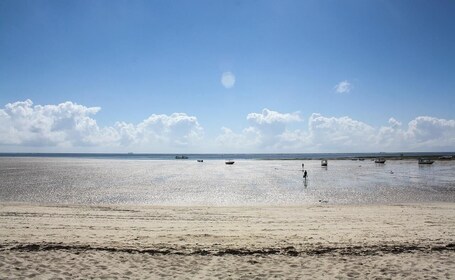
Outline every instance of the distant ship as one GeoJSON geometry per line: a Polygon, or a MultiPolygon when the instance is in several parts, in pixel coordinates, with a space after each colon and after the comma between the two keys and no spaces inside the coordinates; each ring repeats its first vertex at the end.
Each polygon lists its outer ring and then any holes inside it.
{"type": "Polygon", "coordinates": [[[181,155],[177,155],[176,157],[175,155],[175,159],[188,159],[188,156],[181,155]]]}
{"type": "Polygon", "coordinates": [[[225,164],[229,165],[233,165],[235,162],[232,160],[228,160],[224,162],[226,163],[225,164]]]}

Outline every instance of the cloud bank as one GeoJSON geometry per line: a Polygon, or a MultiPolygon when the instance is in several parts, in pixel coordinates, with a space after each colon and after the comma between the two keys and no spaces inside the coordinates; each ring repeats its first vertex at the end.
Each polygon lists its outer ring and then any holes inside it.
{"type": "Polygon", "coordinates": [[[228,128],[223,128],[222,133],[216,140],[219,145],[231,150],[232,151],[237,150],[243,152],[271,152],[278,151],[283,148],[283,142],[286,142],[287,134],[289,133],[286,128],[287,124],[295,122],[301,122],[302,120],[298,112],[292,113],[281,113],[267,109],[263,109],[262,113],[251,113],[247,115],[247,119],[250,125],[240,133],[236,133],[228,128]]]}
{"type": "Polygon", "coordinates": [[[297,113],[285,114],[264,109],[263,113],[249,113],[246,119],[250,121],[250,125],[238,134],[228,128],[223,128],[221,134],[217,140],[224,147],[232,151],[267,152],[358,152],[368,152],[419,151],[455,151],[455,120],[449,120],[426,116],[420,116],[409,122],[407,126],[403,127],[401,122],[392,117],[386,125],[376,128],[347,116],[337,117],[324,116],[315,112],[309,117],[306,130],[303,125],[298,129],[289,129],[286,124],[303,121],[297,113]]]}
{"type": "Polygon", "coordinates": [[[181,147],[190,147],[202,139],[203,131],[195,116],[189,116],[184,113],[174,113],[170,115],[152,115],[138,124],[134,124],[123,122],[117,122],[114,126],[100,127],[93,116],[102,109],[98,107],[87,107],[70,102],[66,102],[56,105],[34,105],[30,100],[6,104],[5,109],[0,109],[0,145],[35,147],[58,147],[62,148],[85,147],[122,148],[132,148],[136,150],[144,150],[156,152],[168,151],[181,147]]]}
{"type": "Polygon", "coordinates": [[[43,151],[138,152],[160,153],[175,152],[210,152],[279,153],[310,152],[358,152],[401,151],[455,151],[455,121],[428,116],[419,116],[405,124],[392,117],[383,126],[375,127],[347,116],[335,117],[315,113],[311,114],[306,122],[299,112],[285,113],[264,109],[260,112],[253,112],[246,115],[245,128],[237,132],[227,127],[222,127],[219,135],[213,139],[204,139],[204,130],[195,116],[190,116],[185,113],[153,114],[137,124],[120,121],[111,126],[100,127],[95,119],[96,114],[100,111],[101,107],[88,107],[68,101],[57,105],[34,105],[31,99],[7,104],[0,111],[0,151],[43,151]]]}

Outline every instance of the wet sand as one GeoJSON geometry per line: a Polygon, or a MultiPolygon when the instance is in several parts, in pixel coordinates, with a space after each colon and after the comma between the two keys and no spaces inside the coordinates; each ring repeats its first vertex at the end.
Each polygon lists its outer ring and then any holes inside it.
{"type": "Polygon", "coordinates": [[[224,279],[249,279],[280,278],[291,279],[308,278],[331,279],[335,278],[388,279],[452,279],[455,274],[455,204],[447,203],[354,206],[322,204],[305,206],[255,207],[163,207],[141,206],[68,206],[1,203],[0,209],[0,275],[8,279],[23,278],[49,279],[62,278],[72,279],[107,278],[158,279],[162,278],[195,279],[219,278],[224,279]]]}

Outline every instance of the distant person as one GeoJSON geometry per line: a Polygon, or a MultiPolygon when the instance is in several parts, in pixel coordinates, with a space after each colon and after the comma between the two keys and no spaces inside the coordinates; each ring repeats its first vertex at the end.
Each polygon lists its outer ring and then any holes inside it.
{"type": "Polygon", "coordinates": [[[302,163],[302,171],[304,171],[304,163],[302,163]]]}
{"type": "Polygon", "coordinates": [[[308,178],[307,177],[307,172],[305,169],[303,176],[304,179],[308,178]]]}

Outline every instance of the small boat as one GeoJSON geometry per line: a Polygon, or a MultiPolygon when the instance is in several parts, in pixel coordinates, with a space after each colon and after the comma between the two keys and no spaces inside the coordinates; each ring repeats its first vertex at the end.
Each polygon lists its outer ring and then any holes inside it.
{"type": "Polygon", "coordinates": [[[375,163],[384,164],[386,160],[383,158],[376,158],[374,161],[375,163]]]}
{"type": "Polygon", "coordinates": [[[176,158],[174,159],[188,159],[188,156],[180,155],[181,156],[178,155],[174,157],[176,158]]]}
{"type": "Polygon", "coordinates": [[[450,156],[442,156],[437,159],[441,160],[450,160],[454,157],[450,156]]]}
{"type": "Polygon", "coordinates": [[[321,160],[321,166],[323,167],[327,167],[328,163],[329,162],[325,159],[321,160]]]}
{"type": "Polygon", "coordinates": [[[203,160],[202,159],[198,159],[197,162],[203,162],[203,160]]]}
{"type": "Polygon", "coordinates": [[[429,159],[420,158],[418,161],[419,164],[433,164],[434,162],[433,160],[429,159]]]}
{"type": "Polygon", "coordinates": [[[226,163],[225,164],[229,165],[233,165],[235,162],[232,160],[228,160],[224,162],[226,163]]]}
{"type": "Polygon", "coordinates": [[[363,158],[359,158],[359,161],[364,161],[366,159],[363,158]]]}

